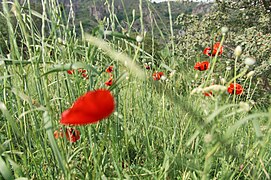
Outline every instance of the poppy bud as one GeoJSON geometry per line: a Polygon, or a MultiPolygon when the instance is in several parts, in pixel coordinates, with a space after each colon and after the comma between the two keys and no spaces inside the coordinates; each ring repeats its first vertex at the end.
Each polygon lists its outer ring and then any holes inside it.
{"type": "Polygon", "coordinates": [[[255,71],[251,71],[247,74],[247,78],[248,78],[252,77],[255,73],[255,71]]]}
{"type": "Polygon", "coordinates": [[[242,51],[242,50],[241,46],[237,46],[234,51],[234,55],[237,57],[239,57],[241,55],[242,51]]]}
{"type": "Polygon", "coordinates": [[[139,44],[140,43],[143,41],[143,36],[139,35],[136,36],[136,40],[139,44]]]}
{"type": "Polygon", "coordinates": [[[220,81],[220,82],[223,86],[226,82],[225,78],[221,78],[220,81]]]}
{"type": "Polygon", "coordinates": [[[228,31],[228,27],[222,27],[221,30],[222,34],[225,35],[228,31]]]}
{"type": "Polygon", "coordinates": [[[255,59],[251,57],[247,57],[244,62],[245,64],[249,66],[255,64],[256,60],[255,59]]]}
{"type": "Polygon", "coordinates": [[[229,67],[228,65],[226,68],[227,71],[230,71],[231,69],[230,65],[229,67]]]}

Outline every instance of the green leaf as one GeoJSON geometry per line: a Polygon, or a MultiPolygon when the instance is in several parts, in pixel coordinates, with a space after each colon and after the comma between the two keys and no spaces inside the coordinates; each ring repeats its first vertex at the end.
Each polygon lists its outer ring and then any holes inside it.
{"type": "Polygon", "coordinates": [[[14,170],[15,176],[15,177],[18,176],[24,176],[21,166],[20,166],[11,159],[9,157],[8,160],[11,165],[13,170],[14,170]]]}
{"type": "MultiPolygon", "coordinates": [[[[224,138],[228,138],[240,127],[244,124],[248,122],[249,120],[262,117],[267,117],[270,115],[267,113],[259,113],[255,114],[252,114],[236,122],[233,126],[229,127],[224,136],[224,138]]],[[[260,127],[258,123],[259,122],[254,122],[253,126],[254,126],[256,133],[256,134],[258,137],[262,136],[262,132],[260,131],[260,127]]]]}
{"type": "Polygon", "coordinates": [[[60,153],[59,148],[56,143],[53,133],[52,128],[52,124],[51,119],[47,111],[46,110],[43,114],[44,126],[45,129],[48,137],[49,139],[50,144],[54,153],[55,157],[56,158],[58,162],[60,167],[65,175],[66,175],[66,171],[63,159],[60,153]]]}
{"type": "Polygon", "coordinates": [[[236,104],[230,104],[228,105],[222,106],[222,107],[214,111],[211,115],[207,117],[206,122],[206,123],[210,123],[211,121],[215,119],[216,115],[217,116],[222,112],[228,108],[236,106],[240,106],[236,104]]]}
{"type": "Polygon", "coordinates": [[[21,133],[20,129],[19,129],[17,124],[10,114],[6,107],[4,103],[0,102],[0,109],[2,112],[4,116],[10,124],[13,130],[14,134],[16,134],[17,137],[20,137],[21,133]]]}
{"type": "Polygon", "coordinates": [[[1,155],[0,158],[0,172],[5,180],[11,180],[15,178],[13,177],[11,169],[9,169],[4,160],[1,155]]]}
{"type": "Polygon", "coordinates": [[[123,34],[118,32],[110,32],[110,33],[106,35],[108,36],[113,36],[120,39],[130,40],[136,42],[136,39],[123,34]]]}

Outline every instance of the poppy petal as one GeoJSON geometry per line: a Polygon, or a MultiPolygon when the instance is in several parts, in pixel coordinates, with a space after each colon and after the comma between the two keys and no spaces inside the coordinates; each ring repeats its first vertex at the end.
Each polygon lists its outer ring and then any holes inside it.
{"type": "Polygon", "coordinates": [[[235,83],[231,83],[227,90],[229,94],[234,94],[234,90],[237,96],[238,95],[239,95],[243,93],[243,87],[239,84],[237,83],[233,84],[235,83]]]}
{"type": "Polygon", "coordinates": [[[152,76],[154,80],[160,80],[161,78],[164,74],[163,72],[155,72],[155,74],[154,72],[152,76]]]}
{"type": "Polygon", "coordinates": [[[67,70],[67,73],[70,74],[74,74],[74,70],[67,70]]]}
{"type": "Polygon", "coordinates": [[[219,55],[222,55],[223,51],[223,46],[221,46],[220,50],[219,48],[220,44],[220,42],[218,42],[213,45],[213,49],[212,56],[215,56],[218,50],[219,50],[218,56],[219,55]]]}
{"type": "Polygon", "coordinates": [[[95,123],[105,118],[109,117],[114,110],[115,106],[114,98],[110,92],[111,91],[107,90],[99,89],[101,90],[90,91],[80,97],[76,100],[71,108],[63,112],[61,118],[60,123],[64,125],[83,125],[95,123]]]}
{"type": "Polygon", "coordinates": [[[69,140],[71,142],[75,142],[80,139],[80,131],[77,130],[73,128],[68,128],[67,130],[66,128],[66,133],[65,133],[67,140],[69,140]]]}
{"type": "Polygon", "coordinates": [[[105,85],[110,86],[112,86],[113,82],[113,79],[111,77],[109,80],[105,82],[105,85]]]}
{"type": "Polygon", "coordinates": [[[209,62],[208,61],[204,61],[202,62],[198,62],[194,65],[194,69],[201,71],[207,70],[209,67],[209,62]]]}
{"type": "Polygon", "coordinates": [[[206,56],[211,56],[211,48],[210,47],[206,47],[203,52],[203,54],[208,55],[206,56]]]}
{"type": "Polygon", "coordinates": [[[208,92],[204,92],[204,94],[203,92],[204,96],[210,97],[208,96],[213,96],[213,95],[212,91],[208,92]]]}
{"type": "Polygon", "coordinates": [[[111,73],[113,70],[113,66],[109,66],[106,70],[107,73],[111,73]]]}

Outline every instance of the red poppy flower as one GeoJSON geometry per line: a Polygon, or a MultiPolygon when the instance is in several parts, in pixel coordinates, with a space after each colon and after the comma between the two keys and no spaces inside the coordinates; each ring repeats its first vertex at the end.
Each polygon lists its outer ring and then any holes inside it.
{"type": "Polygon", "coordinates": [[[220,42],[218,42],[214,44],[213,47],[213,53],[212,54],[214,57],[217,52],[218,51],[219,51],[218,55],[222,55],[223,51],[223,47],[222,45],[220,49],[219,50],[220,42]]]}
{"type": "Polygon", "coordinates": [[[208,47],[204,49],[203,54],[208,55],[206,56],[211,56],[212,54],[211,53],[211,49],[212,48],[208,47]]]}
{"type": "Polygon", "coordinates": [[[208,47],[203,50],[203,54],[207,55],[208,56],[215,56],[218,50],[219,50],[218,56],[219,55],[222,55],[223,51],[223,47],[222,45],[220,49],[219,49],[220,43],[221,42],[218,42],[213,45],[213,50],[211,53],[211,49],[212,48],[208,47]]]}
{"type": "Polygon", "coordinates": [[[67,129],[66,130],[65,135],[68,141],[69,140],[71,142],[75,142],[80,139],[80,131],[77,130],[73,128],[69,128],[67,129]]]}
{"type": "Polygon", "coordinates": [[[70,74],[74,74],[74,70],[67,70],[67,73],[70,74]]]}
{"type": "Polygon", "coordinates": [[[242,94],[243,90],[243,88],[240,84],[236,83],[235,84],[233,83],[232,82],[228,88],[228,90],[227,90],[229,94],[234,94],[234,89],[235,91],[235,93],[238,95],[242,94]]]}
{"type": "Polygon", "coordinates": [[[76,100],[71,108],[63,112],[61,118],[60,123],[64,125],[83,125],[95,123],[101,120],[110,116],[114,110],[115,106],[114,98],[110,92],[109,90],[99,89],[100,90],[90,91],[80,97],[76,100]]]}
{"type": "Polygon", "coordinates": [[[88,79],[87,70],[83,69],[78,69],[78,73],[80,73],[82,77],[86,78],[87,79],[88,79]]]}
{"type": "Polygon", "coordinates": [[[109,80],[105,82],[105,85],[110,86],[112,86],[113,82],[113,80],[112,75],[109,80]]]}
{"type": "MultiPolygon", "coordinates": [[[[80,139],[80,131],[77,130],[73,128],[67,128],[65,133],[65,137],[71,142],[75,142],[80,139]]],[[[54,137],[57,139],[59,138],[63,138],[64,134],[63,136],[62,127],[59,132],[57,129],[54,133],[54,137]]]]}
{"type": "MultiPolygon", "coordinates": [[[[88,78],[87,71],[83,69],[78,69],[78,71],[77,69],[78,73],[82,75],[82,77],[86,78],[87,79],[88,78]]],[[[74,70],[67,70],[67,73],[72,75],[73,73],[74,75],[74,70]]]]}
{"type": "Polygon", "coordinates": [[[86,73],[87,71],[84,69],[78,69],[78,72],[82,74],[82,73],[86,73]]]}
{"type": "Polygon", "coordinates": [[[113,70],[113,66],[109,66],[106,70],[107,73],[111,73],[113,70]]]}
{"type": "Polygon", "coordinates": [[[204,61],[202,62],[197,62],[194,67],[194,69],[201,71],[207,70],[209,67],[209,62],[208,61],[204,61]]]}
{"type": "Polygon", "coordinates": [[[156,73],[152,73],[154,74],[152,75],[154,80],[160,80],[161,78],[164,74],[163,72],[154,72],[156,73]]]}
{"type": "Polygon", "coordinates": [[[213,96],[212,91],[208,92],[204,92],[204,94],[203,92],[204,96],[210,97],[208,96],[213,96]]]}

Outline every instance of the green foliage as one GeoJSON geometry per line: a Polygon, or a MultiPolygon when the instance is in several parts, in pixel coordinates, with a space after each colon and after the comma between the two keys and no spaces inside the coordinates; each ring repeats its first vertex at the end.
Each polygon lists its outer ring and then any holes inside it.
{"type": "Polygon", "coordinates": [[[238,1],[234,0],[226,1],[216,0],[217,6],[217,11],[221,13],[224,17],[219,17],[221,18],[216,20],[221,23],[224,23],[224,25],[230,24],[233,29],[234,30],[239,31],[246,28],[253,27],[254,27],[266,33],[270,32],[270,16],[271,18],[270,11],[270,5],[271,5],[270,1],[264,0],[250,0],[238,1]]]}
{"type": "MultiPolygon", "coordinates": [[[[6,53],[8,48],[7,49],[8,41],[9,41],[8,38],[8,31],[6,21],[6,19],[2,13],[0,13],[0,25],[1,23],[0,30],[0,53],[6,53]]],[[[1,9],[3,8],[0,8],[0,12],[2,12],[1,9]]]]}
{"type": "MultiPolygon", "coordinates": [[[[261,3],[257,3],[253,6],[249,6],[240,1],[229,1],[222,3],[220,1],[211,8],[214,10],[202,17],[195,15],[182,14],[176,19],[175,23],[182,26],[182,30],[177,40],[178,44],[178,52],[183,54],[184,59],[192,66],[196,61],[203,61],[206,56],[202,53],[204,48],[209,47],[216,42],[220,41],[221,37],[220,29],[224,26],[229,27],[229,33],[227,33],[227,37],[224,46],[224,51],[222,59],[223,63],[217,69],[224,72],[226,67],[234,68],[234,63],[232,63],[235,58],[233,52],[236,46],[239,45],[242,47],[243,51],[240,59],[238,60],[237,65],[239,67],[238,72],[242,72],[244,65],[244,59],[247,57],[251,57],[255,58],[257,63],[249,68],[250,71],[254,70],[255,72],[253,79],[252,87],[245,87],[257,90],[251,99],[253,99],[259,105],[263,105],[267,107],[270,105],[270,95],[271,85],[270,76],[271,66],[270,35],[269,30],[271,22],[270,21],[270,14],[263,7],[261,3]]],[[[240,79],[240,81],[246,81],[245,77],[240,79]]]]}

